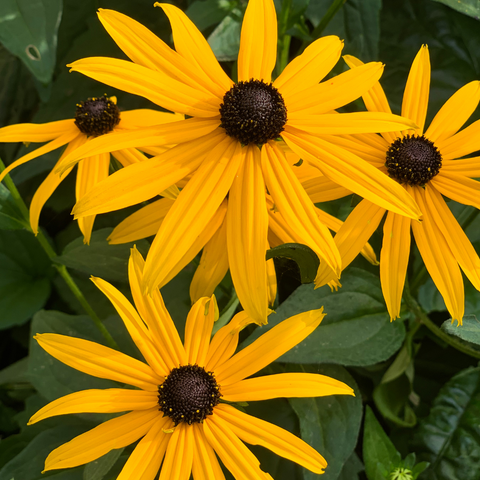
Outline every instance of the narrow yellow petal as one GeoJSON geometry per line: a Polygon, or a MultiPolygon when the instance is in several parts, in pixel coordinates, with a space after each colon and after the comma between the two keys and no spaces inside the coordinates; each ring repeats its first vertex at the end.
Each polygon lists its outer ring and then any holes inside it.
{"type": "Polygon", "coordinates": [[[194,431],[191,426],[185,423],[180,423],[171,435],[167,448],[159,479],[160,480],[189,480],[191,473],[193,460],[194,440],[194,431]]]}
{"type": "MultiPolygon", "coordinates": [[[[149,159],[140,151],[135,148],[125,148],[125,149],[113,151],[111,153],[115,159],[117,159],[121,164],[124,167],[144,161],[149,159]]],[[[60,166],[60,170],[63,168],[60,166]]]]}
{"type": "Polygon", "coordinates": [[[135,110],[122,111],[120,115],[120,123],[114,130],[125,129],[134,129],[143,128],[156,125],[167,124],[184,120],[185,116],[181,114],[159,111],[151,109],[133,109],[135,110]]]}
{"type": "Polygon", "coordinates": [[[123,412],[133,410],[145,410],[158,408],[158,393],[140,390],[118,389],[111,389],[102,390],[94,389],[81,391],[70,394],[51,402],[42,408],[33,415],[28,422],[28,426],[44,419],[59,415],[85,413],[110,413],[123,412]]]}
{"type": "Polygon", "coordinates": [[[243,22],[241,32],[240,49],[238,57],[238,77],[239,81],[247,81],[253,79],[263,80],[266,84],[271,81],[271,74],[276,63],[277,45],[277,19],[273,0],[249,0],[243,22]]]}
{"type": "Polygon", "coordinates": [[[73,132],[80,133],[78,129],[75,125],[73,119],[57,121],[43,124],[35,124],[27,123],[5,126],[7,127],[0,128],[0,143],[15,142],[25,142],[38,143],[47,142],[73,132]]]}
{"type": "MultiPolygon", "coordinates": [[[[331,181],[328,177],[322,175],[315,178],[310,179],[305,182],[301,182],[303,187],[313,203],[327,202],[333,200],[352,194],[352,192],[339,184],[331,181]]],[[[319,174],[321,173],[317,170],[319,174]]]]}
{"type": "Polygon", "coordinates": [[[275,302],[277,294],[277,281],[275,267],[273,259],[269,259],[266,263],[267,271],[267,276],[268,298],[268,305],[273,306],[275,302]]]}
{"type": "Polygon", "coordinates": [[[293,316],[277,325],[265,333],[251,344],[217,367],[215,371],[216,377],[220,385],[229,385],[237,382],[257,372],[278,358],[306,338],[309,334],[313,332],[320,323],[325,315],[322,309],[313,310],[293,316]]]}
{"type": "Polygon", "coordinates": [[[480,210],[480,182],[470,178],[448,172],[449,171],[443,172],[441,169],[440,173],[431,180],[431,185],[435,187],[441,194],[453,200],[466,205],[471,205],[480,210]]]}
{"type": "Polygon", "coordinates": [[[478,120],[454,135],[443,140],[437,140],[436,145],[442,154],[442,158],[448,160],[457,159],[480,150],[480,120],[478,120]]]}
{"type": "Polygon", "coordinates": [[[464,176],[472,178],[480,178],[480,156],[465,159],[457,160],[443,160],[441,170],[442,168],[442,173],[446,174],[451,173],[455,175],[464,176]]]}
{"type": "Polygon", "coordinates": [[[430,85],[430,78],[431,72],[429,52],[427,45],[423,45],[417,54],[412,64],[407,81],[404,93],[402,105],[402,116],[410,119],[417,124],[418,128],[414,130],[417,135],[423,135],[428,105],[430,85]]]}
{"type": "Polygon", "coordinates": [[[380,270],[380,277],[382,290],[391,320],[394,320],[400,317],[401,300],[405,282],[410,251],[411,231],[411,220],[405,217],[389,212],[386,219],[383,230],[383,241],[381,253],[380,270]]]}
{"type": "Polygon", "coordinates": [[[38,334],[34,337],[43,349],[66,365],[90,375],[132,385],[148,391],[156,391],[159,385],[163,380],[146,364],[115,350],[93,342],[68,336],[46,333],[48,334],[38,334]]]}
{"type": "Polygon", "coordinates": [[[232,431],[236,435],[245,442],[252,445],[260,445],[270,450],[276,454],[297,463],[311,471],[317,474],[322,474],[327,466],[326,460],[314,449],[301,439],[284,429],[265,421],[244,413],[234,408],[233,406],[221,404],[215,409],[215,415],[224,421],[232,431]]]}
{"type": "Polygon", "coordinates": [[[158,411],[158,407],[148,410],[135,411],[105,422],[85,433],[78,436],[54,450],[50,453],[45,462],[45,471],[64,468],[70,468],[90,462],[104,455],[114,449],[122,448],[134,442],[146,434],[154,424],[160,420],[162,414],[158,411]]]}
{"type": "Polygon", "coordinates": [[[203,431],[203,426],[195,422],[192,426],[194,433],[194,453],[192,471],[194,480],[225,480],[224,474],[213,449],[208,442],[203,431]]]}

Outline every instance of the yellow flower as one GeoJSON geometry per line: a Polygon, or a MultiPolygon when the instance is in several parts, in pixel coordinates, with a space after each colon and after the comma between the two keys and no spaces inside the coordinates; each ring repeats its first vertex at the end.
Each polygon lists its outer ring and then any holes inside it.
{"type": "MultiPolygon", "coordinates": [[[[116,97],[105,96],[89,98],[77,104],[75,118],[42,124],[19,124],[0,128],[0,142],[49,143],[21,157],[11,164],[0,175],[0,183],[4,176],[18,166],[63,146],[68,145],[56,165],[36,191],[30,206],[30,224],[34,234],[38,233],[38,226],[40,214],[44,205],[74,166],[67,168],[62,175],[55,171],[65,157],[93,139],[114,132],[121,132],[148,126],[181,120],[183,116],[146,109],[120,112],[116,104],[116,97]]],[[[106,150],[100,154],[88,156],[78,164],[75,193],[77,202],[98,183],[109,176],[110,152],[125,167],[147,158],[135,148],[119,148],[106,150]]],[[[89,243],[93,226],[95,215],[78,219],[79,228],[84,236],[84,242],[89,243]]],[[[164,151],[164,148],[144,148],[143,150],[154,155],[164,151]]]]}
{"type": "MultiPolygon", "coordinates": [[[[461,324],[464,313],[464,289],[461,269],[477,290],[480,290],[480,259],[474,248],[448,207],[442,195],[460,203],[480,208],[480,182],[474,179],[480,177],[480,157],[462,158],[480,149],[480,121],[475,122],[463,130],[459,131],[474,111],[480,100],[480,81],[474,81],[459,89],[441,108],[425,132],[424,128],[428,105],[431,69],[428,48],[424,45],[418,53],[411,67],[404,94],[402,106],[402,115],[414,121],[420,128],[403,133],[398,132],[375,135],[363,135],[339,138],[339,142],[348,143],[351,149],[361,155],[374,166],[394,179],[415,199],[423,214],[422,222],[414,222],[393,212],[389,212],[386,217],[380,261],[380,273],[383,292],[391,319],[398,318],[410,251],[411,229],[424,263],[440,293],[452,318],[461,324]]],[[[386,210],[364,199],[355,209],[338,233],[346,243],[350,237],[361,237],[364,243],[376,229],[386,210]]],[[[371,111],[391,112],[383,88],[377,83],[371,91],[363,97],[367,108],[371,111]]],[[[353,69],[361,68],[362,62],[352,56],[345,59],[353,69]]],[[[323,283],[332,278],[325,268],[323,283]]],[[[347,262],[342,255],[345,267],[347,262]]]]}
{"type": "Polygon", "coordinates": [[[303,373],[287,373],[249,378],[307,337],[319,324],[324,316],[323,309],[302,313],[282,322],[236,354],[240,330],[251,321],[243,311],[211,338],[213,324],[218,313],[215,297],[201,299],[192,307],[187,319],[183,346],[158,289],[149,296],[144,296],[141,291],[144,263],[140,254],[133,248],[129,264],[129,279],[136,310],[123,295],[109,283],[97,278],[91,279],[113,304],[143,356],[147,364],[104,346],[86,340],[55,334],[39,334],[34,337],[48,353],[69,366],[85,373],[136,387],[80,391],[60,398],[43,407],[30,419],[29,424],[57,415],[81,413],[105,413],[130,412],[105,422],[54,450],[46,459],[45,471],[78,466],[95,460],[113,449],[122,448],[140,439],[117,480],[154,480],[161,465],[160,480],[188,480],[192,471],[196,479],[225,479],[216,454],[235,478],[272,479],[259,468],[259,462],[243,442],[262,446],[319,474],[328,466],[322,456],[298,437],[274,425],[240,411],[228,402],[245,402],[282,397],[307,397],[337,394],[353,395],[352,389],[340,381],[322,375],[303,373]]]}
{"type": "Polygon", "coordinates": [[[78,217],[112,211],[150,199],[166,188],[188,177],[188,181],[163,222],[146,259],[146,289],[151,290],[164,282],[180,259],[187,254],[196,238],[200,236],[228,194],[229,198],[226,216],[228,257],[233,281],[243,307],[260,324],[267,320],[267,269],[265,259],[267,244],[268,216],[265,193],[267,187],[277,209],[298,234],[315,245],[314,249],[335,273],[340,273],[340,257],[328,229],[318,218],[313,206],[275,139],[281,137],[295,151],[335,181],[398,213],[418,218],[420,211],[409,195],[395,181],[388,181],[374,168],[359,158],[323,139],[326,134],[373,132],[412,128],[412,122],[390,114],[368,112],[339,114],[334,110],[352,101],[368,90],[381,75],[384,65],[373,63],[322,82],[339,59],[343,44],[336,36],[330,36],[317,40],[289,64],[272,84],[271,73],[276,62],[277,22],[273,0],[250,0],[243,23],[238,61],[238,84],[229,79],[219,64],[205,39],[186,15],[173,5],[159,4],[171,22],[176,51],[170,48],[150,31],[130,18],[114,11],[100,9],[99,17],[109,34],[132,61],[98,57],[82,59],[70,65],[72,69],[104,83],[148,99],[166,109],[192,117],[175,124],[97,139],[66,158],[60,168],[69,168],[79,157],[99,153],[118,145],[140,148],[145,145],[178,144],[158,159],[120,170],[92,191],[77,204],[73,213],[78,217]]]}

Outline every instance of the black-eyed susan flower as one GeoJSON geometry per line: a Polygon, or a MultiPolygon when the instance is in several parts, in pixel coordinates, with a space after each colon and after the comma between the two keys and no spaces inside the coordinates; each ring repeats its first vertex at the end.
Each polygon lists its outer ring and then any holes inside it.
{"type": "Polygon", "coordinates": [[[258,323],[266,323],[268,290],[265,254],[267,247],[268,217],[265,193],[267,189],[279,211],[292,228],[315,245],[315,250],[338,276],[341,267],[340,256],[328,229],[318,218],[314,208],[276,140],[281,137],[295,151],[335,181],[397,213],[417,219],[419,211],[412,198],[394,181],[387,179],[368,163],[327,141],[323,136],[330,134],[389,131],[413,127],[412,122],[390,114],[369,112],[338,114],[334,110],[352,101],[368,90],[381,75],[384,65],[372,63],[322,82],[339,59],[343,44],[336,36],[321,38],[308,47],[303,54],[293,60],[273,83],[271,76],[276,60],[277,38],[277,21],[273,0],[250,0],[243,22],[238,60],[238,82],[234,83],[222,69],[205,39],[188,17],[172,4],[158,4],[171,21],[175,50],[170,48],[150,31],[125,15],[109,10],[99,10],[99,17],[109,34],[132,61],[98,57],[82,59],[70,65],[72,70],[131,93],[143,96],[166,109],[193,117],[159,130],[144,129],[138,132],[112,135],[108,142],[95,141],[65,158],[61,168],[69,168],[81,156],[96,154],[117,145],[141,148],[145,144],[179,144],[159,158],[117,172],[82,199],[73,211],[77,217],[112,211],[150,199],[166,188],[188,177],[188,181],[164,220],[146,259],[145,281],[148,291],[162,284],[206,227],[228,194],[229,198],[226,216],[226,234],[229,263],[233,281],[243,307],[258,323]]]}
{"type": "MultiPolygon", "coordinates": [[[[30,223],[33,233],[37,234],[40,214],[43,207],[52,194],[72,169],[71,167],[60,174],[55,171],[65,157],[93,139],[115,132],[120,132],[180,120],[184,116],[146,109],[119,112],[116,97],[103,96],[90,98],[77,104],[75,118],[41,124],[19,124],[0,128],[0,142],[49,143],[24,155],[6,168],[0,175],[0,181],[13,169],[47,153],[67,145],[56,165],[35,192],[30,207],[30,223]]],[[[141,151],[131,148],[122,149],[121,147],[110,149],[102,153],[85,157],[78,164],[75,193],[77,202],[98,183],[109,176],[110,152],[124,166],[136,163],[146,158],[141,151]]],[[[89,243],[95,216],[78,218],[79,227],[84,237],[84,242],[89,243]]],[[[157,154],[166,149],[146,148],[150,153],[157,154]]]]}
{"type": "Polygon", "coordinates": [[[34,337],[48,353],[69,366],[91,375],[112,380],[135,387],[80,391],[60,398],[40,409],[30,420],[30,424],[55,415],[82,413],[107,413],[130,412],[109,420],[52,451],[46,459],[45,471],[78,466],[92,461],[114,449],[122,448],[139,440],[117,480],[153,480],[160,469],[160,480],[188,480],[192,472],[195,479],[225,479],[217,456],[236,479],[272,479],[260,467],[258,461],[244,443],[262,446],[320,475],[327,466],[322,456],[301,439],[283,429],[238,410],[232,403],[283,397],[307,397],[337,394],[353,395],[352,389],[340,381],[322,375],[303,373],[287,373],[249,378],[307,337],[319,324],[324,316],[322,309],[303,313],[282,322],[235,354],[240,331],[250,320],[243,311],[211,338],[214,321],[218,313],[215,297],[201,299],[192,307],[187,319],[183,345],[158,289],[146,297],[141,291],[144,263],[138,251],[132,250],[129,266],[130,285],[136,308],[114,287],[101,279],[93,278],[95,284],[113,304],[147,363],[87,340],[54,334],[39,334],[34,337]]]}
{"type": "MultiPolygon", "coordinates": [[[[480,208],[480,182],[474,178],[480,178],[480,157],[463,158],[480,150],[480,120],[459,131],[475,110],[480,100],[480,81],[474,81],[461,88],[443,105],[425,131],[425,126],[430,86],[430,60],[427,46],[422,46],[411,67],[403,97],[402,114],[416,123],[418,128],[407,132],[383,133],[379,135],[363,135],[340,138],[335,141],[346,144],[370,163],[399,183],[415,199],[423,214],[423,221],[416,222],[393,212],[388,212],[383,229],[384,233],[380,261],[380,272],[382,288],[391,319],[399,318],[401,301],[410,253],[411,231],[426,267],[443,298],[452,318],[461,324],[464,313],[464,289],[461,269],[477,290],[480,290],[480,258],[444,200],[444,196],[463,204],[480,208]]],[[[355,209],[338,233],[347,244],[350,237],[362,236],[362,241],[366,241],[378,226],[385,213],[384,209],[365,199],[355,209]]],[[[383,88],[378,83],[363,97],[367,108],[371,111],[391,112],[383,88]]],[[[354,71],[363,64],[355,57],[346,57],[347,61],[354,71]]],[[[329,274],[325,269],[323,283],[328,280],[329,274]]],[[[314,195],[312,188],[313,180],[306,188],[314,195]]]]}

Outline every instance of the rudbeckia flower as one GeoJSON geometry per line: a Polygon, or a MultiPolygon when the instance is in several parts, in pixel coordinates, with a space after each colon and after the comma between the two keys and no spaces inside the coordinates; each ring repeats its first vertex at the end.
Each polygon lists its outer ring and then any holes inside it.
{"type": "MultiPolygon", "coordinates": [[[[30,206],[30,224],[33,231],[37,235],[40,214],[44,205],[73,167],[66,169],[61,176],[56,170],[65,157],[93,139],[98,138],[113,132],[121,132],[148,126],[181,120],[184,116],[144,109],[120,112],[116,104],[116,97],[105,96],[89,98],[77,104],[75,118],[41,124],[19,124],[0,128],[0,142],[49,143],[24,155],[6,168],[0,175],[0,181],[15,168],[47,153],[67,145],[58,162],[39,187],[35,193],[30,206]]],[[[110,152],[124,167],[147,158],[139,151],[132,148],[111,148],[102,153],[85,157],[78,164],[75,193],[77,202],[98,183],[109,176],[110,152]]],[[[95,215],[78,218],[79,227],[84,237],[84,242],[89,243],[94,222],[95,215]]],[[[155,156],[166,149],[145,149],[155,156]]]]}
{"type": "Polygon", "coordinates": [[[192,472],[195,479],[225,479],[217,456],[236,479],[272,479],[259,467],[259,462],[244,443],[264,446],[279,455],[293,461],[318,474],[323,473],[327,465],[322,456],[300,438],[279,427],[238,410],[232,403],[254,401],[282,397],[312,397],[336,394],[353,395],[352,389],[342,382],[322,375],[305,373],[286,373],[249,378],[307,337],[320,323],[324,315],[321,309],[303,313],[285,320],[236,354],[240,330],[251,321],[243,311],[211,338],[212,329],[218,312],[215,297],[199,299],[188,314],[183,345],[158,289],[149,296],[144,296],[141,291],[144,263],[140,254],[134,248],[129,263],[129,278],[136,310],[114,286],[98,278],[91,279],[113,304],[147,363],[87,340],[54,334],[39,334],[34,336],[43,349],[63,363],[85,373],[136,387],[79,391],[52,401],[30,418],[29,425],[56,415],[83,413],[107,413],[130,412],[109,420],[52,451],[46,459],[45,471],[78,466],[95,460],[113,449],[122,448],[139,440],[117,480],[153,480],[161,468],[160,480],[188,480],[192,472]]]}
{"type": "Polygon", "coordinates": [[[276,140],[282,137],[291,148],[335,181],[397,213],[418,219],[419,210],[412,198],[395,182],[388,179],[368,163],[323,139],[324,134],[375,132],[412,128],[412,122],[391,114],[369,112],[338,114],[334,110],[356,99],[376,82],[382,74],[383,64],[372,63],[322,82],[339,59],[343,44],[336,36],[330,36],[317,40],[289,64],[273,83],[271,76],[276,60],[277,38],[277,21],[273,0],[250,0],[243,21],[238,62],[238,82],[234,83],[222,69],[204,37],[182,11],[170,4],[158,4],[171,21],[175,50],[170,48],[145,27],[126,16],[111,10],[99,10],[99,18],[110,35],[132,61],[98,57],[82,59],[70,65],[71,69],[112,86],[146,98],[168,110],[192,117],[175,124],[110,136],[109,145],[96,140],[64,159],[60,169],[69,168],[80,157],[99,153],[108,148],[156,146],[164,143],[177,145],[157,159],[122,169],[100,184],[78,203],[73,212],[77,217],[113,211],[153,198],[161,191],[187,177],[188,181],[163,222],[146,259],[145,288],[150,291],[163,282],[207,226],[227,195],[229,199],[226,220],[228,258],[233,281],[243,307],[259,323],[266,323],[268,293],[265,254],[267,247],[268,215],[265,193],[267,189],[279,211],[292,228],[311,241],[321,258],[338,276],[341,268],[340,256],[328,229],[318,218],[314,208],[276,140]]]}
{"type": "MultiPolygon", "coordinates": [[[[464,288],[461,269],[476,289],[480,291],[480,258],[444,200],[443,196],[463,204],[480,208],[480,182],[474,178],[480,178],[480,157],[463,158],[480,150],[480,120],[459,131],[475,110],[480,100],[480,81],[474,81],[461,88],[443,105],[426,130],[425,125],[429,95],[431,69],[428,48],[424,45],[418,53],[410,70],[403,98],[402,115],[410,119],[418,125],[417,129],[405,132],[385,133],[381,135],[362,135],[340,138],[336,141],[345,143],[374,166],[398,182],[418,204],[423,214],[422,222],[416,222],[393,212],[388,212],[383,229],[384,233],[380,261],[380,272],[382,288],[391,319],[398,319],[410,252],[411,230],[427,270],[442,296],[453,321],[457,320],[461,325],[464,312],[464,288]]],[[[346,243],[351,236],[361,236],[365,242],[378,226],[385,213],[384,209],[364,199],[354,210],[338,233],[346,243]]],[[[391,112],[383,88],[378,83],[363,98],[368,111],[391,112]]],[[[353,57],[345,57],[353,70],[362,66],[362,62],[353,57]]],[[[323,283],[332,278],[327,269],[323,270],[323,283]]],[[[311,189],[314,179],[306,189],[311,189]]]]}

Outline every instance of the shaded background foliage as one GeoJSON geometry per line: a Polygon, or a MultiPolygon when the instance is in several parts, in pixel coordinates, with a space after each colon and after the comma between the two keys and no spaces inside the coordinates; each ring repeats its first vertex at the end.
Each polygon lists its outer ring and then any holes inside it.
{"type": "MultiPolygon", "coordinates": [[[[291,315],[324,305],[328,316],[316,332],[270,367],[269,371],[303,371],[327,374],[344,381],[355,389],[356,398],[333,397],[252,402],[247,411],[295,432],[319,450],[330,463],[323,480],[385,479],[398,468],[408,468],[413,476],[433,480],[480,480],[480,372],[477,359],[460,352],[416,322],[415,313],[404,307],[402,319],[390,324],[379,286],[378,269],[359,257],[342,277],[343,288],[336,292],[301,284],[296,264],[276,259],[280,291],[277,312],[262,332],[291,315]]],[[[83,388],[109,388],[113,382],[93,378],[64,366],[41,350],[31,339],[32,333],[53,332],[104,342],[31,233],[27,232],[22,217],[5,186],[0,187],[0,478],[30,480],[50,477],[56,480],[107,480],[116,478],[132,447],[114,451],[87,466],[40,476],[45,456],[55,447],[104,420],[101,415],[81,415],[50,419],[26,428],[28,417],[48,401],[83,388]]],[[[433,70],[429,120],[452,93],[470,81],[480,79],[480,3],[476,0],[277,0],[276,4],[279,21],[279,55],[294,56],[319,35],[335,34],[346,40],[344,53],[387,64],[382,81],[395,113],[399,113],[402,93],[413,57],[423,43],[429,45],[433,70]]],[[[148,0],[3,0],[0,4],[0,126],[23,122],[45,122],[73,117],[76,102],[105,93],[105,87],[77,74],[69,74],[65,65],[81,57],[99,55],[125,58],[96,19],[96,8],[113,8],[145,24],[164,40],[171,43],[170,29],[165,15],[148,0]]],[[[135,209],[98,216],[90,246],[85,246],[69,213],[74,203],[74,183],[71,175],[47,202],[40,224],[58,254],[54,264],[67,266],[87,298],[126,354],[142,358],[112,307],[87,279],[92,274],[105,278],[128,295],[126,266],[131,245],[109,246],[105,240],[112,228],[135,209]]],[[[225,69],[235,78],[241,21],[246,4],[244,0],[183,0],[174,2],[188,14],[207,38],[225,69]]],[[[414,268],[409,274],[412,292],[437,326],[449,319],[442,299],[424,271],[417,251],[412,251],[414,268]]],[[[443,323],[443,335],[454,336],[480,356],[480,294],[466,281],[466,316],[462,330],[443,323]]],[[[194,261],[161,291],[177,326],[182,329],[190,304],[188,290],[195,266],[194,261]]],[[[27,204],[57,158],[58,150],[13,172],[12,176],[27,204]]],[[[253,448],[265,468],[277,480],[309,480],[317,476],[260,448],[253,448]]],[[[480,222],[472,207],[448,203],[478,251],[480,247],[480,222]]],[[[152,107],[146,100],[108,88],[108,95],[117,95],[120,109],[152,107]]],[[[321,207],[344,220],[356,199],[350,197],[321,207]]],[[[28,146],[0,145],[0,157],[8,164],[23,153],[28,146]]],[[[233,295],[231,281],[227,277],[216,291],[221,307],[226,306],[233,295]]],[[[261,333],[259,329],[245,332],[244,344],[248,344],[261,333]]],[[[378,253],[382,235],[377,232],[370,241],[378,253]]],[[[137,246],[145,255],[150,242],[137,242],[137,246]]],[[[348,110],[363,109],[361,101],[356,101],[348,110]]],[[[340,60],[335,73],[346,68],[340,60]]],[[[478,109],[470,121],[480,118],[478,109]]]]}

